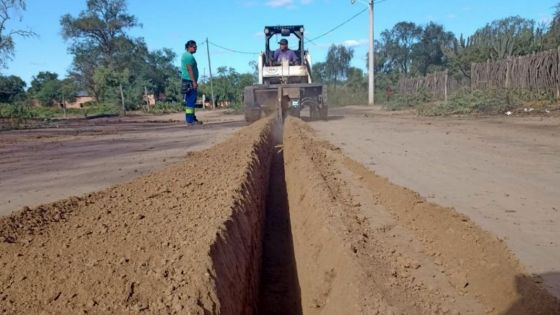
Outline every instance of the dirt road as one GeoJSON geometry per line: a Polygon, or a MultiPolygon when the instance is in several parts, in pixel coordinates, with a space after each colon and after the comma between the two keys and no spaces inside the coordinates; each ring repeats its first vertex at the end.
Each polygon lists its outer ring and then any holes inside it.
{"type": "Polygon", "coordinates": [[[92,192],[128,180],[182,159],[187,152],[203,149],[223,140],[245,124],[241,115],[225,115],[221,112],[199,112],[198,117],[208,123],[202,127],[188,128],[182,124],[183,114],[177,114],[158,116],[139,116],[76,121],[66,123],[57,128],[0,132],[0,216],[5,215],[24,206],[33,206],[71,196],[92,192]]]}
{"type": "Polygon", "coordinates": [[[429,200],[445,206],[453,207],[473,220],[484,229],[493,233],[505,242],[528,268],[529,272],[542,277],[546,286],[560,297],[560,117],[522,117],[458,118],[422,118],[411,114],[393,113],[356,107],[331,110],[332,121],[310,123],[320,136],[339,146],[345,153],[391,181],[418,192],[429,200]]]}

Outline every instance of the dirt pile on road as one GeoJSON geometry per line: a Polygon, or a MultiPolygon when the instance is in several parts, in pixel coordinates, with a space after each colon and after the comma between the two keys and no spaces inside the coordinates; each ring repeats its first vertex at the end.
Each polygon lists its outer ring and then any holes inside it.
{"type": "Polygon", "coordinates": [[[268,184],[268,174],[271,157],[271,121],[263,120],[239,132],[228,141],[211,149],[189,155],[185,162],[119,186],[80,198],[72,198],[33,209],[25,209],[19,213],[0,220],[0,267],[0,311],[9,314],[132,313],[145,312],[163,314],[202,314],[211,313],[234,314],[251,314],[256,307],[258,298],[259,272],[261,258],[263,210],[268,184]]]}
{"type": "Polygon", "coordinates": [[[369,171],[364,166],[345,157],[338,148],[317,139],[309,127],[298,120],[288,119],[285,128],[284,148],[286,164],[286,176],[296,264],[301,291],[302,310],[306,314],[485,314],[559,314],[560,302],[549,294],[533,279],[525,275],[524,270],[502,242],[453,210],[430,203],[416,193],[393,184],[369,171]]]}

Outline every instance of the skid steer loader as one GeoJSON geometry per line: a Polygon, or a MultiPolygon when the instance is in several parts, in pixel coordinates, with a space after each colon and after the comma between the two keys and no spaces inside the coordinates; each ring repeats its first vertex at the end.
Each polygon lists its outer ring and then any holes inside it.
{"type": "Polygon", "coordinates": [[[304,48],[304,27],[300,25],[294,26],[268,26],[264,28],[265,42],[265,49],[258,57],[258,84],[246,87],[244,91],[245,119],[249,122],[257,121],[260,117],[275,113],[282,122],[288,114],[298,117],[304,108],[309,108],[310,120],[326,120],[328,116],[328,108],[326,102],[327,94],[325,85],[313,83],[311,71],[311,58],[309,54],[304,48]],[[270,48],[277,43],[271,39],[281,37],[291,37],[297,40],[297,47],[292,44],[292,48],[299,60],[291,63],[285,59],[279,63],[274,60],[274,50],[270,48]]]}

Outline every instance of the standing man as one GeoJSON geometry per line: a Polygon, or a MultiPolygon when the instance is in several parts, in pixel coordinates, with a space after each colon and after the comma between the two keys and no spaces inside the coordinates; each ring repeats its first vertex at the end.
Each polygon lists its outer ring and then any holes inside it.
{"type": "Polygon", "coordinates": [[[199,73],[196,60],[195,61],[194,55],[197,50],[197,43],[193,40],[189,40],[185,45],[186,52],[182,55],[181,62],[181,68],[182,86],[181,91],[184,97],[185,105],[185,117],[187,125],[202,124],[196,117],[195,112],[195,106],[198,94],[198,81],[199,73]]]}

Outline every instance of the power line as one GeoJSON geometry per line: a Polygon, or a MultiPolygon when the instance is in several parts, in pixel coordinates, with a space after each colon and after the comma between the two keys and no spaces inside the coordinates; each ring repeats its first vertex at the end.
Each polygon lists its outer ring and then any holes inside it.
{"type": "MultiPolygon", "coordinates": [[[[330,34],[353,20],[368,10],[368,8],[365,8],[347,19],[341,23],[337,25],[325,32],[311,39],[306,39],[306,42],[310,42],[314,44],[314,41],[330,34]]],[[[257,55],[261,53],[255,52],[242,51],[225,47],[221,45],[209,41],[208,43],[216,47],[232,53],[251,55],[257,55]]],[[[389,0],[377,0],[373,2],[376,4],[388,1],[389,0]]]]}
{"type": "MultiPolygon", "coordinates": [[[[365,12],[368,11],[368,8],[365,8],[341,23],[332,28],[324,33],[311,39],[305,40],[308,42],[312,42],[312,43],[316,40],[321,38],[335,31],[353,20],[365,12]]],[[[375,4],[381,3],[387,1],[389,0],[377,0],[373,2],[375,4]]]]}
{"type": "Polygon", "coordinates": [[[210,41],[208,43],[216,47],[233,53],[244,54],[253,55],[257,55],[261,53],[253,52],[241,51],[233,49],[228,48],[220,45],[210,41]]]}
{"type": "Polygon", "coordinates": [[[319,39],[333,32],[339,28],[343,26],[356,18],[365,12],[368,11],[368,8],[365,8],[352,16],[343,22],[339,24],[327,31],[318,36],[315,37],[306,41],[310,42],[313,42],[318,39],[319,39]]]}

